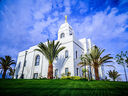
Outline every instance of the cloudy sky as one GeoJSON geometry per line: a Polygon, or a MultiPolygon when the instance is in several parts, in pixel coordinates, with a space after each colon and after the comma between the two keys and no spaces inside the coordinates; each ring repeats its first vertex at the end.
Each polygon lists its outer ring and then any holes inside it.
{"type": "Polygon", "coordinates": [[[68,22],[72,27],[75,32],[75,34],[78,39],[83,38],[91,38],[92,42],[102,48],[106,49],[106,53],[111,53],[113,57],[114,56],[122,50],[128,50],[128,0],[49,0],[0,0],[0,56],[9,55],[16,59],[17,57],[18,52],[25,50],[32,46],[37,44],[40,42],[44,42],[48,39],[52,40],[56,40],[57,38],[57,33],[60,26],[60,25],[64,23],[64,16],[67,15],[68,17],[68,22]]]}

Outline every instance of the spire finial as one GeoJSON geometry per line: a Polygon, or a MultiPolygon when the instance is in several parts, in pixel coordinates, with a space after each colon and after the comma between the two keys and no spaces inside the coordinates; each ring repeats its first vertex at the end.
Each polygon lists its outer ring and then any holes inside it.
{"type": "Polygon", "coordinates": [[[65,23],[67,23],[67,15],[65,15],[65,23]]]}

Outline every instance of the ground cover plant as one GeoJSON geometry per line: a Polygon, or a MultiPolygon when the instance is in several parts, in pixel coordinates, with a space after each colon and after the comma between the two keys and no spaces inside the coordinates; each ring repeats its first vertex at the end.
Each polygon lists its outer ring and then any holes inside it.
{"type": "Polygon", "coordinates": [[[49,95],[55,96],[59,96],[57,95],[64,96],[81,96],[85,95],[83,96],[128,96],[128,83],[126,82],[121,82],[103,81],[91,81],[77,80],[42,80],[38,79],[32,80],[25,80],[21,79],[17,80],[16,79],[14,80],[0,80],[0,96],[51,96],[49,95]]]}

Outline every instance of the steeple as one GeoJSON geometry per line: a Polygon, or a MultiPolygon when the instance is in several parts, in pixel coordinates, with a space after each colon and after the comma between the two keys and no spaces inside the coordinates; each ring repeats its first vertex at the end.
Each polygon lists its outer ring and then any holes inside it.
{"type": "Polygon", "coordinates": [[[65,15],[65,23],[62,24],[59,29],[58,34],[58,40],[63,39],[69,37],[73,37],[73,33],[74,33],[71,26],[68,24],[67,19],[67,15],[65,15]]]}
{"type": "Polygon", "coordinates": [[[67,15],[65,15],[65,23],[67,23],[67,15]]]}

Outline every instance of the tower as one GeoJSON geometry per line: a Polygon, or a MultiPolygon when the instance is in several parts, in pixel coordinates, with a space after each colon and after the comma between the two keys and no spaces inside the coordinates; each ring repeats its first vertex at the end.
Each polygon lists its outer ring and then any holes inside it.
{"type": "Polygon", "coordinates": [[[73,38],[74,33],[71,26],[68,24],[67,20],[67,16],[65,16],[65,23],[60,26],[58,33],[58,40],[62,40],[64,38],[71,37],[72,36],[73,38]]]}

